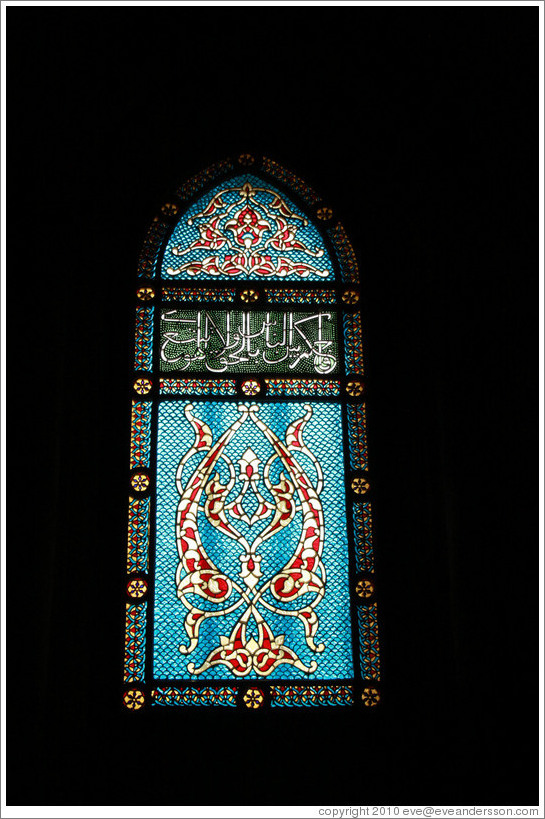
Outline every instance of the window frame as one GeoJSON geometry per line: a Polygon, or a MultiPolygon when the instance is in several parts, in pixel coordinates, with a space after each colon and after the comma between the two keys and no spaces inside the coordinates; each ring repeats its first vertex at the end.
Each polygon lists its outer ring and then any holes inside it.
{"type": "MultiPolygon", "coordinates": [[[[133,402],[143,401],[151,404],[148,490],[138,494],[130,483],[140,468],[129,469],[129,498],[150,498],[147,573],[127,572],[124,578],[124,646],[122,702],[127,710],[138,711],[159,705],[199,705],[207,708],[223,705],[254,710],[274,706],[340,705],[368,709],[380,701],[380,661],[378,648],[375,570],[363,571],[358,567],[354,511],[355,503],[374,505],[369,469],[353,469],[350,456],[359,439],[349,429],[348,408],[367,404],[361,312],[362,301],[356,256],[342,225],[318,195],[296,176],[264,156],[259,162],[245,153],[236,160],[225,160],[201,172],[177,189],[177,194],[166,202],[145,236],[134,289],[132,320],[139,309],[153,307],[151,369],[137,370],[133,356],[130,381],[131,435],[133,431],[133,402]],[[247,402],[249,398],[240,388],[249,378],[261,384],[256,402],[290,401],[339,403],[342,411],[345,491],[349,553],[348,571],[354,680],[279,680],[229,677],[228,684],[222,680],[173,680],[168,682],[171,689],[186,689],[185,696],[172,695],[169,702],[162,701],[153,677],[153,592],[155,585],[156,498],[158,406],[163,401],[198,401],[247,402]],[[289,198],[312,222],[321,235],[333,266],[332,280],[310,281],[291,279],[200,279],[196,277],[160,279],[165,248],[181,216],[192,204],[222,183],[246,173],[255,175],[289,198]],[[312,312],[323,309],[336,315],[339,359],[338,372],[319,379],[302,373],[234,374],[228,372],[217,377],[207,372],[181,372],[177,377],[181,380],[235,380],[235,395],[218,395],[191,393],[180,395],[160,394],[159,380],[177,376],[160,371],[160,324],[162,308],[168,305],[168,309],[221,309],[312,312]],[[266,379],[290,379],[301,381],[336,381],[341,387],[338,395],[275,396],[268,393],[266,379]],[[127,614],[128,606],[147,606],[143,639],[145,658],[143,680],[133,680],[128,672],[128,645],[138,643],[127,614]],[[265,290],[309,292],[323,290],[334,294],[334,303],[284,303],[268,301],[265,290]],[[358,338],[350,344],[353,356],[361,363],[361,373],[347,373],[345,316],[355,317],[361,329],[358,338]],[[163,300],[164,288],[194,290],[195,296],[182,301],[163,300]],[[147,582],[147,591],[142,598],[134,599],[127,590],[132,579],[147,582]],[[232,301],[197,296],[199,288],[216,295],[230,291],[235,295],[232,301]],[[152,384],[150,391],[140,396],[134,388],[138,379],[149,379],[152,384]],[[364,495],[355,492],[352,484],[357,477],[370,485],[364,495]],[[258,292],[258,299],[250,304],[244,301],[241,294],[250,289],[258,292]],[[143,288],[152,288],[155,297],[142,301],[136,293],[143,288]],[[224,693],[222,702],[210,691],[226,688],[237,690],[234,696],[224,693]],[[349,382],[361,383],[362,393],[349,394],[349,382]],[[271,689],[290,687],[289,691],[277,693],[271,689]]],[[[367,454],[369,444],[365,423],[363,446],[367,454]]],[[[375,553],[370,534],[369,549],[375,553]]],[[[142,628],[138,636],[142,645],[142,628]]]]}

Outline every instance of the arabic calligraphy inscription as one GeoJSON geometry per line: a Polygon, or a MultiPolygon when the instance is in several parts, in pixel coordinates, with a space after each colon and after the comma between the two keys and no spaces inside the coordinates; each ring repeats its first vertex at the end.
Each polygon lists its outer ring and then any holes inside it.
{"type": "Polygon", "coordinates": [[[338,351],[335,313],[329,312],[280,312],[225,310],[220,311],[163,309],[161,316],[161,371],[203,371],[215,373],[234,372],[288,372],[324,375],[338,371],[338,351]]]}

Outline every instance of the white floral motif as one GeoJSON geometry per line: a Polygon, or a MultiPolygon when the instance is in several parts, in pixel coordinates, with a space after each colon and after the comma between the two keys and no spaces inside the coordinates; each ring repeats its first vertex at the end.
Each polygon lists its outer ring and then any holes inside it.
{"type": "Polygon", "coordinates": [[[245,676],[252,671],[266,677],[280,664],[288,663],[307,673],[313,673],[317,667],[316,660],[305,666],[294,650],[284,642],[284,635],[275,635],[260,610],[267,610],[286,617],[296,617],[303,623],[306,643],[311,650],[320,653],[325,646],[314,642],[319,620],[314,609],[325,594],[325,571],[321,558],[324,540],[323,510],[319,497],[323,483],[319,464],[303,441],[302,432],[312,414],[311,408],[306,404],[304,416],[288,426],[283,443],[258,416],[259,406],[238,406],[239,417],[213,445],[211,429],[191,413],[193,408],[189,403],[184,411],[196,434],[194,443],[181,460],[177,474],[177,485],[181,498],[178,508],[176,529],[179,558],[176,580],[178,598],[188,610],[184,626],[191,642],[179,646],[182,654],[190,654],[198,646],[200,626],[210,617],[224,616],[240,608],[241,613],[229,636],[221,636],[218,645],[197,669],[193,663],[188,663],[188,672],[197,675],[216,665],[223,664],[236,676],[245,676]],[[240,582],[221,572],[207,555],[199,533],[199,517],[201,509],[211,525],[242,547],[240,582]],[[239,476],[242,486],[234,501],[226,503],[237,479],[233,464],[225,454],[225,448],[243,423],[255,424],[272,446],[274,453],[261,471],[259,458],[249,447],[239,460],[239,476]],[[280,571],[262,581],[260,546],[267,540],[279,534],[294,518],[297,511],[302,515],[302,531],[293,554],[280,571]],[[250,527],[261,521],[269,521],[251,543],[235,526],[242,520],[250,527]],[[300,452],[313,462],[317,477],[315,487],[295,456],[300,452]],[[181,480],[185,465],[197,453],[202,453],[201,461],[188,480],[181,480]],[[222,484],[215,466],[223,459],[229,468],[229,480],[222,484]],[[271,466],[279,458],[283,469],[276,484],[270,478],[271,466]],[[274,505],[265,500],[258,487],[262,479],[274,500],[274,505]],[[303,595],[311,595],[311,601],[296,609],[297,602],[303,595]],[[208,602],[204,608],[194,603],[194,594],[208,602]],[[279,605],[271,603],[263,597],[268,591],[279,605]],[[257,630],[257,641],[252,634],[252,620],[257,630]],[[251,495],[253,509],[247,506],[251,495]]]}
{"type": "Polygon", "coordinates": [[[306,219],[293,211],[282,197],[276,192],[267,188],[257,187],[246,181],[242,186],[227,187],[215,194],[202,211],[187,220],[187,225],[197,227],[199,237],[186,247],[172,246],[169,251],[173,256],[182,257],[192,251],[204,250],[212,254],[203,259],[187,261],[176,268],[167,267],[166,272],[169,276],[186,275],[193,276],[206,275],[213,276],[226,275],[230,277],[253,275],[280,278],[291,276],[306,278],[310,275],[325,277],[330,275],[329,269],[321,269],[308,262],[295,261],[291,256],[295,251],[317,259],[323,255],[323,249],[310,247],[299,239],[297,235],[299,228],[308,224],[306,219]],[[236,201],[230,205],[226,200],[226,195],[234,192],[239,195],[236,201]],[[271,251],[279,255],[273,260],[271,251]]]}

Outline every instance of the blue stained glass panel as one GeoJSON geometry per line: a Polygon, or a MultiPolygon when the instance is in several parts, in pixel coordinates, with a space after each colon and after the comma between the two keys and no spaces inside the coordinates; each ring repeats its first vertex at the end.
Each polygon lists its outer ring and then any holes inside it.
{"type": "Polygon", "coordinates": [[[190,405],[183,401],[159,403],[157,455],[157,528],[154,615],[154,675],[156,679],[204,680],[221,679],[345,679],[353,676],[351,637],[341,409],[339,403],[295,403],[279,402],[262,404],[195,401],[190,405]],[[182,550],[198,529],[202,552],[192,540],[191,550],[184,552],[184,569],[178,552],[176,536],[177,509],[183,506],[182,519],[188,508],[182,500],[183,492],[199,483],[199,468],[217,453],[218,439],[231,428],[234,432],[206,477],[206,490],[196,504],[194,521],[178,544],[182,550]],[[244,619],[246,623],[245,642],[256,663],[241,665],[234,635],[244,619]],[[269,650],[268,637],[263,638],[263,621],[272,637],[275,659],[281,658],[266,675],[258,662],[269,650]],[[290,485],[299,482],[307,488],[302,494],[292,491],[292,518],[282,521],[277,513],[290,507],[290,485]],[[192,648],[186,618],[196,613],[201,625],[192,648]],[[305,622],[317,618],[312,648],[305,636],[305,622]],[[312,515],[319,506],[323,511],[323,528],[315,528],[312,515]],[[261,625],[247,611],[250,598],[261,625]],[[233,593],[222,602],[221,596],[230,582],[233,593]],[[253,550],[253,558],[245,557],[244,541],[253,550]],[[177,595],[177,584],[185,589],[184,603],[177,595]],[[187,454],[185,465],[176,478],[178,465],[187,454]],[[276,519],[278,532],[266,537],[276,519]],[[315,567],[306,574],[298,568],[302,565],[315,567]],[[228,488],[221,502],[218,487],[228,488]],[[282,504],[275,493],[283,486],[282,504]],[[307,508],[301,498],[312,497],[307,508]],[[222,652],[230,662],[219,662],[222,652]],[[271,436],[282,443],[276,449],[271,436]],[[306,426],[297,424],[306,415],[306,426]],[[236,528],[241,538],[232,537],[236,528]],[[208,515],[203,509],[209,501],[208,515]],[[202,593],[206,586],[211,596],[202,593]]]}
{"type": "Polygon", "coordinates": [[[211,279],[318,281],[331,281],[334,277],[333,265],[318,230],[290,199],[266,182],[250,174],[243,174],[222,183],[196,201],[182,216],[168,241],[163,260],[161,275],[163,279],[211,279]]]}

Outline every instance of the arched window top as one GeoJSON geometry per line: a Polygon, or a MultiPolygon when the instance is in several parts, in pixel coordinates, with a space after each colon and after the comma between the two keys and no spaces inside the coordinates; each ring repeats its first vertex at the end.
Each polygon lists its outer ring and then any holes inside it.
{"type": "Polygon", "coordinates": [[[319,231],[307,214],[268,180],[251,173],[243,173],[228,178],[200,197],[184,211],[168,241],[163,258],[161,274],[162,279],[251,280],[334,281],[334,269],[331,259],[319,231]]]}
{"type": "Polygon", "coordinates": [[[380,666],[371,515],[373,477],[368,464],[364,370],[358,268],[355,253],[332,208],[299,178],[270,159],[240,155],[237,160],[222,160],[181,185],[151,223],[139,257],[135,295],[135,340],[131,403],[129,518],[125,608],[124,705],[133,711],[150,706],[213,706],[247,708],[317,706],[374,707],[379,701],[380,666]]]}

